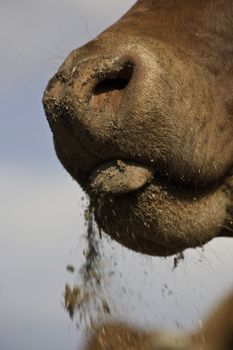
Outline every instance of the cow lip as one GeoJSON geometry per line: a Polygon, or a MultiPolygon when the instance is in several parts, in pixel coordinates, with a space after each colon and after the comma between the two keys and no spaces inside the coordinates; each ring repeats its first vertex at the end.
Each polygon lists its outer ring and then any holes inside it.
{"type": "MultiPolygon", "coordinates": [[[[163,175],[156,171],[156,167],[152,167],[133,160],[125,160],[113,159],[102,162],[93,169],[89,174],[88,188],[92,194],[118,195],[122,195],[140,190],[154,181],[159,182],[163,186],[181,191],[179,193],[188,193],[193,196],[206,193],[211,192],[223,185],[232,188],[233,174],[233,167],[224,177],[213,183],[207,183],[200,187],[196,187],[194,184],[176,181],[163,175]],[[140,179],[130,181],[122,186],[115,182],[115,188],[111,188],[108,183],[109,177],[111,179],[123,172],[125,166],[138,168],[138,176],[140,179]],[[119,172],[114,173],[109,169],[115,166],[119,168],[119,172]],[[101,175],[105,172],[104,176],[101,175]]],[[[131,175],[135,175],[132,170],[131,175]]],[[[122,183],[122,180],[118,181],[122,183]]]]}
{"type": "Polygon", "coordinates": [[[92,192],[102,193],[114,195],[119,195],[126,194],[130,192],[134,192],[140,189],[150,182],[154,176],[154,169],[145,165],[140,164],[133,161],[125,160],[113,160],[101,164],[101,165],[94,169],[89,178],[89,187],[92,192]]]}

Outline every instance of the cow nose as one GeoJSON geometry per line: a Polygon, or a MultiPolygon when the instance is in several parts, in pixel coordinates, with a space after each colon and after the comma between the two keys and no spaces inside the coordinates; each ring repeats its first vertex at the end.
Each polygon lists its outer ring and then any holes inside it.
{"type": "Polygon", "coordinates": [[[67,59],[56,75],[52,78],[45,92],[43,102],[49,121],[50,115],[59,117],[67,124],[76,119],[84,126],[88,124],[88,129],[90,128],[89,117],[93,119],[94,114],[97,118],[101,117],[99,126],[103,127],[102,123],[108,123],[117,113],[122,100],[127,100],[128,93],[132,84],[135,68],[135,63],[131,57],[121,55],[113,57],[105,57],[101,56],[86,58],[82,60],[74,60],[72,57],[67,59]],[[75,110],[75,116],[66,112],[64,111],[70,111],[75,110]]]}
{"type": "Polygon", "coordinates": [[[104,74],[100,74],[97,78],[92,90],[91,103],[94,108],[100,109],[108,104],[116,107],[119,103],[124,94],[125,90],[129,84],[131,80],[133,72],[133,64],[129,62],[125,62],[124,64],[120,64],[118,68],[113,66],[112,68],[111,65],[104,74]]]}
{"type": "Polygon", "coordinates": [[[97,147],[111,139],[114,130],[119,130],[119,126],[121,122],[121,112],[128,101],[133,101],[132,97],[135,85],[137,85],[137,77],[138,63],[133,55],[119,53],[108,55],[85,56],[81,59],[77,55],[66,60],[47,88],[43,100],[46,112],[50,125],[55,121],[59,121],[63,126],[71,128],[78,138],[82,137],[84,143],[90,143],[91,148],[94,143],[97,147]]]}
{"type": "Polygon", "coordinates": [[[70,89],[66,91],[76,98],[75,99],[80,105],[78,109],[84,106],[86,110],[89,109],[93,113],[101,114],[105,112],[110,113],[116,111],[125,95],[127,89],[132,79],[134,69],[134,65],[128,58],[124,57],[109,58],[97,57],[98,58],[81,61],[77,66],[77,74],[69,81],[70,89]]]}

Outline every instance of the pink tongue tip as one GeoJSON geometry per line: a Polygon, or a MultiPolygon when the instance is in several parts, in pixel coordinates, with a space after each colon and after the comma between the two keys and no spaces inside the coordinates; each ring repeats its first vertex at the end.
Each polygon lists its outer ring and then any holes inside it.
{"type": "Polygon", "coordinates": [[[153,176],[153,170],[145,166],[126,161],[117,160],[117,161],[110,162],[106,163],[95,170],[91,177],[90,186],[91,190],[99,192],[117,194],[121,194],[130,192],[135,191],[143,187],[146,183],[150,181],[153,176]]]}

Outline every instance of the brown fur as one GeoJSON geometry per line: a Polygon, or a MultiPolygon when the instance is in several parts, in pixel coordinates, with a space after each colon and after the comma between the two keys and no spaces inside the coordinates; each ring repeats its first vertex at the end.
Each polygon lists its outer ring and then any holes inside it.
{"type": "MultiPolygon", "coordinates": [[[[57,73],[50,81],[44,95],[44,106],[54,137],[55,146],[58,157],[69,172],[89,194],[95,211],[96,219],[100,226],[115,239],[132,249],[149,254],[168,255],[189,247],[199,246],[219,235],[232,236],[233,222],[232,208],[233,118],[233,0],[139,0],[125,16],[95,39],[70,54],[57,73]],[[153,177],[139,188],[134,186],[134,179],[130,182],[136,190],[127,192],[127,184],[111,180],[109,185],[101,188],[111,188],[106,194],[90,186],[90,179],[94,171],[106,165],[108,161],[129,161],[152,169],[153,177]],[[118,196],[118,187],[126,192],[118,196]]],[[[98,184],[107,181],[106,174],[98,175],[98,184]]],[[[115,168],[111,176],[120,172],[115,168]]],[[[135,179],[139,174],[135,170],[135,179]]]]}

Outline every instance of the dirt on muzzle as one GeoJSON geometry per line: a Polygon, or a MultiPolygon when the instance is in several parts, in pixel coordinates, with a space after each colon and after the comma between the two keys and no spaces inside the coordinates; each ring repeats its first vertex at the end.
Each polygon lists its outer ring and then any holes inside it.
{"type": "Polygon", "coordinates": [[[117,160],[110,162],[104,163],[93,172],[90,179],[90,190],[93,192],[111,194],[115,195],[122,194],[135,191],[141,188],[151,180],[153,176],[153,170],[148,167],[128,161],[117,160]]]}

